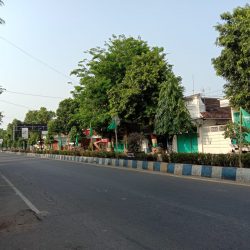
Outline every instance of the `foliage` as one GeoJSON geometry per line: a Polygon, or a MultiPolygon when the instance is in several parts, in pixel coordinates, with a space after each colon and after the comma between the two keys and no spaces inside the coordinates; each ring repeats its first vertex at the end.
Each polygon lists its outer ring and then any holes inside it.
{"type": "Polygon", "coordinates": [[[226,138],[230,138],[231,140],[235,140],[235,142],[238,146],[241,140],[242,145],[247,145],[250,143],[246,140],[246,136],[250,133],[250,129],[247,128],[242,126],[242,133],[240,133],[240,124],[231,122],[228,122],[225,128],[224,137],[226,138]]]}
{"type": "Polygon", "coordinates": [[[53,120],[48,123],[48,131],[50,135],[55,134],[67,134],[69,133],[72,126],[80,127],[78,125],[77,119],[78,120],[77,116],[79,107],[79,105],[77,101],[71,98],[67,98],[60,102],[58,108],[56,112],[56,119],[53,120]]]}
{"type": "MultiPolygon", "coordinates": [[[[238,167],[239,162],[238,159],[238,155],[236,154],[215,154],[195,153],[171,153],[169,157],[170,158],[170,162],[177,163],[195,164],[200,165],[222,166],[233,167],[238,167]]],[[[247,167],[246,162],[245,160],[244,167],[247,167]]]]}
{"type": "Polygon", "coordinates": [[[31,110],[27,112],[24,121],[24,123],[31,124],[46,124],[55,117],[55,113],[52,111],[47,110],[45,107],[42,107],[38,110],[31,110]]]}
{"type": "Polygon", "coordinates": [[[162,48],[149,48],[147,52],[140,55],[135,55],[130,65],[126,68],[126,73],[121,83],[113,86],[108,93],[110,97],[110,105],[111,111],[109,112],[113,115],[117,114],[123,120],[128,120],[138,124],[147,124],[152,127],[155,115],[155,108],[157,105],[161,83],[166,80],[168,72],[171,71],[171,66],[166,63],[165,59],[165,55],[162,48]]]}
{"type": "MultiPolygon", "coordinates": [[[[194,153],[172,153],[169,155],[162,155],[163,161],[166,162],[176,163],[191,164],[199,165],[233,167],[238,167],[239,162],[238,158],[238,154],[216,154],[194,153]]],[[[122,153],[109,152],[103,151],[94,151],[72,150],[39,150],[41,149],[33,151],[36,153],[41,154],[48,154],[65,155],[78,156],[91,157],[106,158],[131,159],[126,155],[122,153]]],[[[135,153],[133,160],[150,161],[157,161],[157,154],[146,154],[143,152],[135,153]]],[[[250,153],[242,154],[242,163],[244,168],[250,168],[250,153]]],[[[22,150],[18,150],[14,149],[13,152],[18,152],[16,151],[25,152],[22,150]]],[[[30,152],[27,149],[26,152],[30,152]]]]}
{"type": "Polygon", "coordinates": [[[69,136],[70,134],[70,141],[75,143],[78,132],[77,134],[77,128],[74,126],[73,126],[70,131],[69,136]]]}
{"type": "Polygon", "coordinates": [[[216,58],[212,59],[212,62],[216,71],[217,75],[222,76],[227,82],[224,86],[226,95],[229,99],[233,107],[241,107],[245,109],[249,112],[250,110],[250,86],[249,82],[250,76],[250,28],[250,6],[246,5],[245,7],[239,7],[234,9],[233,13],[226,12],[221,15],[222,23],[216,25],[215,29],[219,32],[219,36],[216,41],[216,45],[222,47],[221,55],[216,58]]]}
{"type": "Polygon", "coordinates": [[[165,60],[165,55],[162,48],[150,48],[147,43],[139,38],[120,36],[114,36],[106,42],[104,48],[93,48],[86,52],[90,55],[90,61],[84,60],[78,64],[78,68],[71,73],[80,78],[80,85],[75,87],[73,94],[80,104],[78,119],[82,127],[87,127],[91,124],[99,133],[105,131],[112,117],[118,115],[122,120],[120,128],[127,122],[132,122],[135,124],[148,124],[153,123],[158,96],[161,82],[166,81],[167,73],[172,70],[165,60]]]}
{"type": "Polygon", "coordinates": [[[166,81],[162,84],[160,92],[159,100],[156,112],[155,123],[155,129],[157,134],[162,135],[168,135],[169,138],[172,138],[174,135],[191,131],[193,126],[191,122],[191,118],[189,113],[185,105],[183,93],[184,89],[181,85],[181,78],[177,77],[172,74],[166,81]]]}
{"type": "MultiPolygon", "coordinates": [[[[1,17],[0,20],[0,24],[4,24],[5,22],[1,17]]],[[[4,4],[2,0],[0,0],[0,6],[2,6],[4,4]]]]}
{"type": "Polygon", "coordinates": [[[128,151],[131,152],[136,153],[134,152],[139,152],[141,148],[141,143],[143,138],[142,134],[138,133],[131,133],[130,135],[129,133],[128,140],[128,151]]]}
{"type": "Polygon", "coordinates": [[[14,139],[15,137],[15,141],[13,141],[13,131],[14,127],[18,126],[16,125],[20,125],[23,123],[19,120],[15,119],[10,123],[8,125],[6,131],[5,140],[4,140],[6,144],[5,143],[6,147],[11,148],[9,147],[14,147],[19,143],[17,143],[19,139],[20,137],[21,139],[21,134],[16,132],[15,131],[14,139]]]}
{"type": "Polygon", "coordinates": [[[40,136],[39,132],[31,132],[29,133],[28,144],[33,146],[33,145],[37,144],[38,140],[39,142],[40,136]]]}

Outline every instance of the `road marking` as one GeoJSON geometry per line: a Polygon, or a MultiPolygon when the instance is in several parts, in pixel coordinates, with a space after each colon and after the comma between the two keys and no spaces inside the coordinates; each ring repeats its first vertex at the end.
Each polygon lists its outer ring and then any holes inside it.
{"type": "Polygon", "coordinates": [[[9,185],[21,199],[25,202],[28,207],[38,215],[42,213],[36,208],[36,206],[31,203],[28,199],[29,198],[27,198],[14,186],[11,181],[6,178],[3,174],[0,174],[1,176],[9,185]]]}

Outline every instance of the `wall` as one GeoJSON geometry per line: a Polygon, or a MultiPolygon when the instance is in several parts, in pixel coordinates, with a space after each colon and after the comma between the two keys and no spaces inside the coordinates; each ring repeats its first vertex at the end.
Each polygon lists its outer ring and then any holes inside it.
{"type": "Polygon", "coordinates": [[[199,143],[201,144],[198,151],[202,152],[202,146],[203,148],[203,152],[206,153],[212,153],[216,154],[221,153],[227,153],[231,152],[231,141],[229,138],[225,139],[224,136],[224,126],[220,125],[221,126],[205,126],[200,129],[201,133],[200,134],[200,138],[199,143]]]}
{"type": "Polygon", "coordinates": [[[201,117],[201,112],[205,112],[205,106],[201,99],[200,94],[185,98],[186,107],[190,113],[192,119],[196,119],[201,117]]]}

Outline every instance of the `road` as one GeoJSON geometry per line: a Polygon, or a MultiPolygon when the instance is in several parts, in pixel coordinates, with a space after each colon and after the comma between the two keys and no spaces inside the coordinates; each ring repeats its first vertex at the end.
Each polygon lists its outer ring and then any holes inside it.
{"type": "Polygon", "coordinates": [[[250,186],[236,185],[173,177],[167,175],[151,174],[86,164],[42,159],[37,159],[14,155],[0,153],[0,249],[6,250],[37,249],[41,250],[72,249],[78,250],[85,249],[122,249],[126,250],[137,249],[250,249],[250,186]],[[39,217],[31,211],[26,203],[17,195],[4,178],[8,180],[42,213],[39,217]]]}

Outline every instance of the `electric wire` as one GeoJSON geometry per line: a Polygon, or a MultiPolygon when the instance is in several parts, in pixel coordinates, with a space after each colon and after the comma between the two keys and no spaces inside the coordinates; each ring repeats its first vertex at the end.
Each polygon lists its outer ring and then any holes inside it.
{"type": "Polygon", "coordinates": [[[46,62],[42,60],[28,52],[23,49],[19,46],[18,46],[14,43],[2,36],[0,36],[0,39],[4,41],[13,47],[20,51],[27,56],[38,62],[44,66],[55,72],[60,75],[63,76],[69,80],[72,80],[70,81],[74,82],[74,79],[62,72],[57,69],[46,62]]]}
{"type": "Polygon", "coordinates": [[[44,95],[36,94],[21,92],[6,90],[3,91],[8,93],[15,94],[29,96],[39,97],[46,98],[59,99],[63,99],[63,97],[54,96],[50,96],[44,95]]]}
{"type": "Polygon", "coordinates": [[[0,99],[0,102],[7,103],[5,104],[10,104],[16,106],[27,109],[30,109],[30,107],[20,104],[13,103],[5,100],[0,99]]]}

